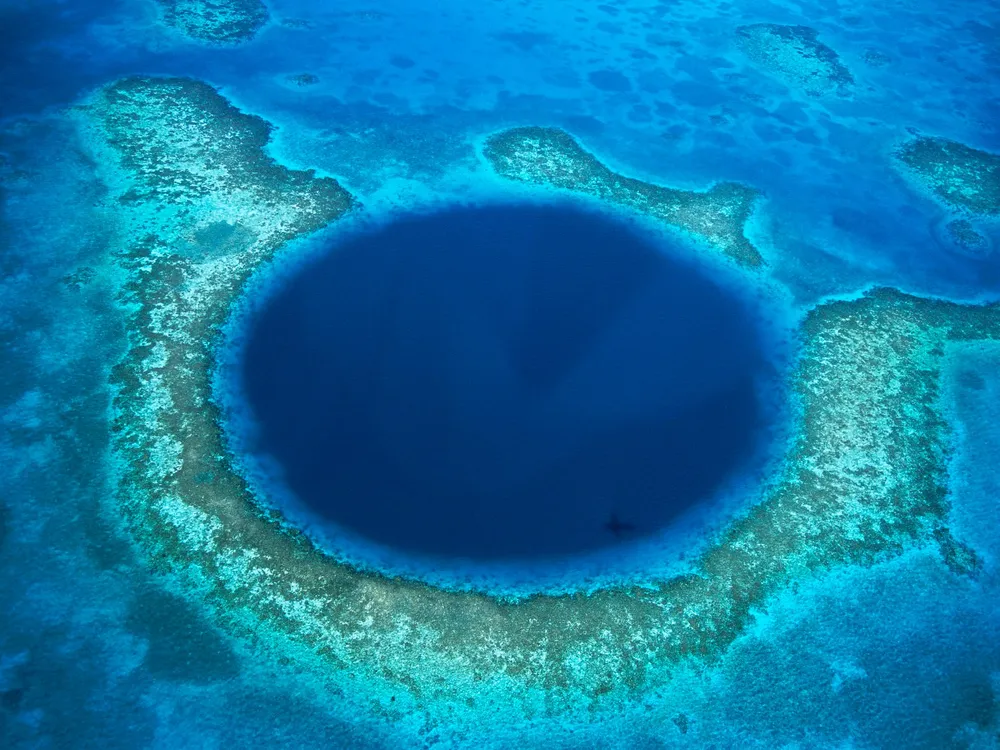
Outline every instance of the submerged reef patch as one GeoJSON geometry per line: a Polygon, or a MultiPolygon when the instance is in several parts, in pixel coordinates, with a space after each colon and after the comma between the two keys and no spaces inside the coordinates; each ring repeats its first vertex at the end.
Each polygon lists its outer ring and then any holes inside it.
{"type": "Polygon", "coordinates": [[[907,172],[923,187],[927,189],[948,205],[977,214],[995,216],[1000,215],[1000,155],[976,149],[962,143],[936,137],[918,137],[908,142],[896,151],[896,158],[908,168],[907,172]]]}
{"type": "Polygon", "coordinates": [[[310,73],[300,73],[286,76],[286,81],[299,87],[303,88],[317,85],[320,81],[320,79],[317,75],[310,73]]]}
{"type": "Polygon", "coordinates": [[[570,190],[629,208],[696,236],[742,265],[755,268],[764,265],[764,258],[744,235],[744,227],[760,194],[753,188],[737,183],[718,183],[705,192],[684,190],[660,186],[616,173],[583,148],[571,135],[561,129],[540,127],[519,127],[495,133],[486,140],[482,153],[497,174],[512,180],[570,190]]]}
{"type": "Polygon", "coordinates": [[[985,257],[991,250],[991,244],[987,236],[979,232],[969,220],[962,218],[949,220],[943,227],[949,244],[961,252],[972,257],[985,257]]]}
{"type": "Polygon", "coordinates": [[[840,96],[849,96],[854,83],[854,78],[833,49],[818,40],[818,31],[811,27],[762,23],[742,26],[736,29],[737,43],[742,52],[757,66],[791,86],[802,89],[808,96],[818,96],[834,93],[840,96]]]}
{"type": "Polygon", "coordinates": [[[861,56],[863,61],[868,65],[874,68],[884,67],[892,62],[892,58],[877,49],[868,48],[863,51],[861,56]]]}
{"type": "MultiPolygon", "coordinates": [[[[292,662],[401,731],[481,737],[486,722],[495,747],[504,731],[539,731],[551,738],[569,714],[593,722],[643,704],[634,699],[668,682],[674,665],[686,660],[716,661],[777,590],[825,568],[885,560],[915,545],[936,546],[955,573],[975,574],[976,556],[949,533],[946,475],[949,428],[937,408],[939,379],[951,342],[1000,338],[1000,307],[967,306],[880,289],[855,300],[828,302],[811,310],[801,325],[802,355],[790,384],[801,404],[795,439],[781,471],[764,486],[758,503],[728,528],[683,576],[632,587],[511,601],[357,571],[323,554],[255,501],[224,448],[219,411],[210,398],[216,333],[252,269],[272,257],[282,243],[344,215],[355,203],[335,181],[280,167],[262,152],[267,123],[238,111],[209,86],[187,79],[122,80],[98,92],[83,110],[82,124],[100,164],[116,165],[104,175],[116,200],[107,209],[120,230],[120,250],[113,256],[124,276],[121,302],[130,310],[128,350],[114,372],[114,444],[120,483],[115,505],[151,564],[197,590],[231,632],[292,662]],[[223,254],[177,254],[178,241],[202,231],[222,231],[220,222],[245,228],[223,254]]],[[[499,167],[541,181],[579,185],[613,201],[612,172],[591,157],[566,159],[568,135],[529,129],[527,139],[503,137],[492,146],[499,167]],[[553,136],[559,148],[539,147],[553,136]]],[[[638,202],[661,200],[677,214],[689,194],[639,184],[623,194],[638,202]]]]}
{"type": "Polygon", "coordinates": [[[251,40],[269,19],[269,12],[262,0],[156,0],[162,9],[165,23],[175,28],[189,38],[213,44],[238,44],[251,40]]]}

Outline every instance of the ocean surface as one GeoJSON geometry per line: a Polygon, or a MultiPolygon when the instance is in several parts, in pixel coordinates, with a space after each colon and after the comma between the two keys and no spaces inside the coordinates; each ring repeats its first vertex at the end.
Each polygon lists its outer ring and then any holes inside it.
{"type": "Polygon", "coordinates": [[[1000,748],[1000,4],[984,0],[863,3],[665,0],[379,3],[321,0],[0,0],[0,748],[858,748],[1000,748]]]}

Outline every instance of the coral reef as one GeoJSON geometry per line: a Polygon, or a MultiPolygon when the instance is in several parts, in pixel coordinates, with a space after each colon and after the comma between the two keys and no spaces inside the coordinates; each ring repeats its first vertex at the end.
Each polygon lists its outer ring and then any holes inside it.
{"type": "Polygon", "coordinates": [[[308,73],[301,73],[286,76],[287,81],[301,87],[306,87],[318,84],[320,81],[319,77],[314,74],[308,73]]]}
{"type": "MultiPolygon", "coordinates": [[[[198,589],[226,627],[259,648],[270,649],[392,723],[417,714],[423,731],[475,732],[487,713],[494,728],[545,726],[544,718],[619,716],[640,695],[670,680],[672,666],[689,659],[713,661],[725,651],[774,592],[827,568],[885,560],[915,545],[936,546],[955,573],[975,575],[977,557],[947,530],[946,465],[949,429],[937,409],[938,381],[951,342],[1000,338],[1000,309],[921,299],[890,290],[875,290],[858,299],[814,307],[801,326],[803,354],[791,383],[800,405],[796,438],[781,472],[769,482],[760,499],[697,560],[690,575],[629,588],[507,601],[476,593],[450,592],[352,569],[325,555],[257,503],[225,452],[220,412],[211,399],[213,356],[219,327],[253,268],[271,258],[283,242],[343,216],[354,202],[334,181],[280,167],[263,153],[268,124],[234,109],[209,86],[190,80],[141,78],[124,80],[100,91],[80,114],[98,163],[115,165],[104,176],[115,199],[106,208],[119,227],[122,247],[114,257],[124,276],[122,301],[130,312],[129,350],[114,371],[115,451],[120,481],[115,503],[133,537],[157,568],[198,589]],[[225,239],[224,253],[176,252],[196,236],[225,239]]],[[[709,239],[737,258],[750,246],[734,239],[754,194],[738,185],[718,204],[704,194],[674,191],[615,176],[559,131],[524,129],[493,136],[486,149],[500,174],[575,189],[634,206],[709,239]]]]}
{"type": "Polygon", "coordinates": [[[157,0],[162,9],[165,22],[190,38],[212,44],[237,44],[251,40],[269,19],[268,9],[261,0],[157,0]]]}
{"type": "Polygon", "coordinates": [[[945,228],[952,243],[961,250],[971,255],[976,256],[982,255],[988,252],[990,248],[990,244],[987,238],[976,229],[967,219],[953,219],[946,224],[945,228]]]}
{"type": "Polygon", "coordinates": [[[854,83],[853,77],[834,50],[818,40],[818,31],[808,26],[793,26],[763,23],[741,26],[736,29],[738,46],[753,63],[791,86],[803,89],[809,96],[819,96],[834,93],[841,96],[848,96],[854,83]]]}
{"type": "Polygon", "coordinates": [[[951,206],[984,215],[1000,215],[1000,155],[976,149],[961,143],[938,137],[918,137],[906,143],[896,151],[896,158],[908,168],[907,172],[923,187],[951,206]]]}
{"type": "Polygon", "coordinates": [[[615,173],[582,147],[571,135],[560,129],[537,127],[521,127],[498,132],[488,138],[483,149],[484,155],[498,174],[509,179],[575,191],[630,208],[697,236],[736,261],[748,267],[758,267],[764,264],[762,256],[744,235],[744,226],[752,211],[758,191],[738,183],[719,183],[704,192],[667,188],[615,173]]]}

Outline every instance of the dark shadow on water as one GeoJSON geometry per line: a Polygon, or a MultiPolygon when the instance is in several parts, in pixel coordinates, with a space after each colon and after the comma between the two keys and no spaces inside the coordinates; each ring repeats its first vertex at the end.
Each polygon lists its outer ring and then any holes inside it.
{"type": "Polygon", "coordinates": [[[246,395],[261,427],[261,446],[284,467],[290,487],[314,513],[400,551],[495,560],[587,552],[653,533],[707,498],[753,454],[764,414],[755,394],[755,381],[765,368],[757,330],[748,308],[697,271],[615,220],[568,207],[515,205],[454,209],[428,216],[413,217],[347,240],[289,282],[267,306],[251,329],[244,365],[246,395]]]}
{"type": "Polygon", "coordinates": [[[116,65],[107,59],[115,54],[116,50],[86,48],[83,43],[89,40],[88,27],[93,22],[113,18],[121,6],[120,0],[80,0],[68,3],[51,0],[15,0],[8,3],[0,3],[0,117],[38,112],[48,106],[72,101],[83,88],[101,82],[116,65]]]}

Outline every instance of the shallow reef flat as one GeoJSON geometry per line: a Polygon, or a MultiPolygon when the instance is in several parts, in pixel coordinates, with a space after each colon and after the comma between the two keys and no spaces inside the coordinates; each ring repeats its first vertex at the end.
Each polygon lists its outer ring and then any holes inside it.
{"type": "Polygon", "coordinates": [[[513,180],[575,191],[632,209],[694,235],[744,266],[757,267],[764,265],[763,257],[744,235],[744,227],[760,194],[754,188],[737,183],[719,183],[704,192],[668,188],[615,173],[581,146],[569,133],[557,128],[521,127],[494,133],[486,141],[482,152],[497,174],[513,180]]]}
{"type": "Polygon", "coordinates": [[[802,89],[808,96],[820,96],[833,93],[842,96],[850,96],[854,82],[853,76],[833,49],[818,40],[818,30],[805,26],[796,26],[763,23],[740,26],[736,31],[738,46],[752,63],[792,87],[802,89]]]}
{"type": "MultiPolygon", "coordinates": [[[[291,663],[348,701],[382,718],[393,731],[446,731],[503,747],[503,732],[538,732],[550,740],[573,718],[590,723],[644,709],[640,696],[668,687],[674,667],[685,662],[715,663],[776,592],[825,569],[885,561],[915,546],[935,547],[956,575],[976,575],[978,558],[949,532],[946,475],[950,429],[938,410],[939,381],[950,343],[1000,338],[1000,307],[966,306],[878,289],[852,300],[828,302],[812,309],[801,324],[802,354],[790,384],[798,403],[796,437],[779,473],[767,483],[757,503],[717,539],[686,576],[590,593],[509,600],[363,573],[338,563],[257,503],[225,452],[220,412],[211,399],[216,334],[252,269],[272,257],[283,242],[342,217],[355,203],[335,181],[285,169],[262,153],[269,126],[233,108],[212,87],[187,79],[141,79],[121,81],[98,92],[80,113],[92,150],[113,167],[106,176],[121,237],[122,302],[131,312],[128,351],[115,370],[115,452],[120,480],[114,503],[135,540],[159,569],[200,593],[231,632],[291,663]],[[227,239],[223,252],[199,245],[198,236],[207,229],[227,239]]],[[[493,141],[493,160],[503,169],[620,203],[629,199],[663,219],[655,199],[672,206],[687,193],[642,186],[620,177],[626,199],[612,195],[614,174],[588,155],[565,161],[571,139],[558,131],[531,129],[493,141]],[[552,138],[558,147],[531,145],[552,138]]]]}
{"type": "Polygon", "coordinates": [[[986,258],[992,251],[992,243],[980,223],[1000,218],[1000,155],[977,149],[962,143],[938,137],[920,136],[908,141],[894,152],[896,165],[907,179],[920,190],[943,204],[952,216],[940,229],[938,236],[945,246],[975,258],[986,258]]]}
{"type": "Polygon", "coordinates": [[[260,0],[156,0],[162,9],[164,22],[173,27],[189,38],[212,44],[237,44],[251,40],[270,18],[267,6],[260,0]]]}
{"type": "Polygon", "coordinates": [[[116,428],[126,483],[159,488],[147,501],[175,493],[188,484],[214,486],[222,454],[206,391],[212,343],[232,299],[251,270],[269,258],[285,241],[320,227],[350,210],[356,203],[334,180],[280,167],[262,151],[271,127],[259,118],[241,114],[209,85],[189,79],[127,78],[102,89],[79,110],[85,136],[93,151],[112,167],[104,177],[114,195],[112,213],[122,241],[114,260],[128,274],[119,301],[130,310],[129,354],[114,370],[116,428]]]}
{"type": "Polygon", "coordinates": [[[959,142],[937,137],[919,137],[907,142],[897,150],[896,157],[906,168],[906,172],[922,186],[948,205],[977,214],[995,216],[1000,215],[1000,155],[980,150],[959,142]]]}

